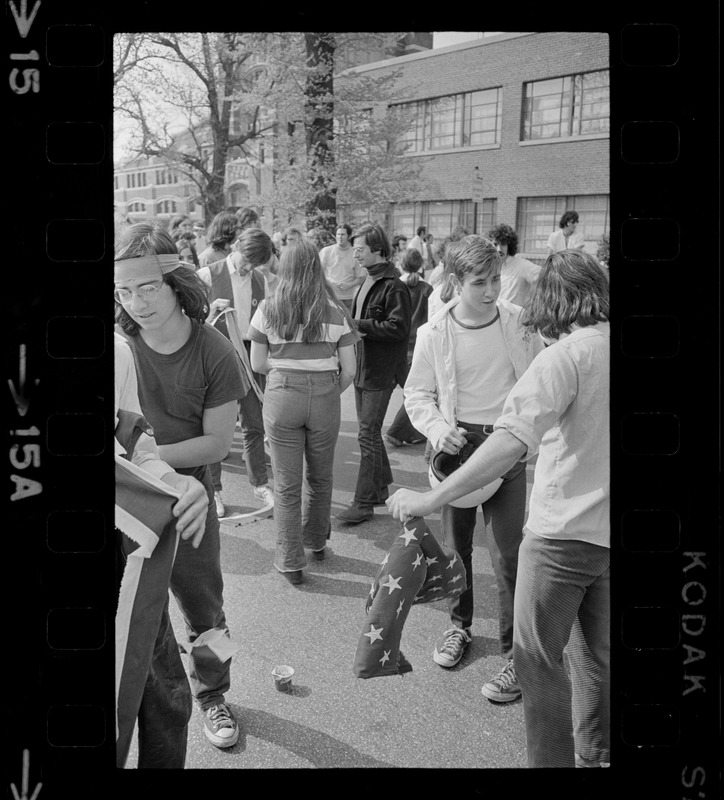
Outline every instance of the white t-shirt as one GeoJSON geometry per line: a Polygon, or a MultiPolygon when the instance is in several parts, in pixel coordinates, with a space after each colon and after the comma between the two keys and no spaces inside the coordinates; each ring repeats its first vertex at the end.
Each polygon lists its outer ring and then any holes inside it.
{"type": "Polygon", "coordinates": [[[546,245],[554,252],[558,252],[565,249],[583,249],[585,244],[585,238],[582,233],[575,231],[569,236],[567,243],[562,229],[559,229],[551,234],[546,245]]]}
{"type": "Polygon", "coordinates": [[[344,249],[335,244],[322,248],[319,254],[321,263],[328,281],[332,284],[339,299],[350,300],[354,297],[357,287],[362,282],[358,279],[366,277],[365,269],[360,266],[354,257],[354,251],[352,247],[344,249]]]}
{"type": "Polygon", "coordinates": [[[501,273],[501,288],[500,297],[516,305],[524,307],[528,304],[531,294],[542,268],[517,254],[509,257],[505,260],[501,273]]]}
{"type": "Polygon", "coordinates": [[[457,382],[457,418],[465,422],[480,424],[493,424],[501,414],[508,393],[516,382],[514,368],[506,347],[499,315],[493,322],[477,327],[470,327],[459,322],[455,317],[453,308],[451,315],[455,328],[455,371],[457,382]]]}

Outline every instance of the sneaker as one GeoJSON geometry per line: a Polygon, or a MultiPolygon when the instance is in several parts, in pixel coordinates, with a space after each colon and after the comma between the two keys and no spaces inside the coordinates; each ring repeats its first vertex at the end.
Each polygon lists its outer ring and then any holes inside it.
{"type": "Polygon", "coordinates": [[[203,711],[204,719],[205,733],[208,739],[216,746],[220,748],[232,747],[238,741],[239,735],[239,730],[235,719],[229,707],[225,703],[221,703],[208,708],[203,711]]]}
{"type": "Polygon", "coordinates": [[[269,484],[268,484],[257,487],[253,487],[253,493],[256,498],[262,501],[265,506],[274,506],[274,494],[272,489],[269,484]]]}
{"type": "Polygon", "coordinates": [[[511,702],[521,696],[521,690],[516,678],[513,661],[509,660],[497,676],[491,681],[484,684],[481,690],[482,694],[489,700],[493,702],[502,703],[511,702]]]}
{"type": "Polygon", "coordinates": [[[576,753],[575,756],[575,764],[576,768],[607,768],[611,766],[608,762],[604,762],[593,760],[586,759],[576,753]]]}
{"type": "Polygon", "coordinates": [[[461,659],[467,646],[472,641],[468,631],[460,628],[455,627],[445,631],[440,641],[436,646],[433,655],[433,660],[439,665],[446,668],[450,668],[456,665],[461,659]]]}
{"type": "Polygon", "coordinates": [[[220,518],[224,517],[226,513],[226,510],[221,496],[221,492],[215,490],[214,494],[215,506],[217,517],[220,518]]]}
{"type": "Polygon", "coordinates": [[[391,446],[396,447],[402,447],[406,444],[404,441],[396,438],[388,434],[384,434],[383,437],[384,441],[391,446]]]}

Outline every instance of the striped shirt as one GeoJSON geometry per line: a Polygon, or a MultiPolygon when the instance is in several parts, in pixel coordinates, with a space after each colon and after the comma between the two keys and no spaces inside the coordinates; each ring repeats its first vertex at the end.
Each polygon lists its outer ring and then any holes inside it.
{"type": "Polygon", "coordinates": [[[303,371],[308,372],[339,371],[339,362],[337,352],[338,348],[354,344],[360,337],[351,327],[340,309],[330,302],[322,331],[322,340],[306,343],[302,341],[303,328],[299,326],[296,336],[290,340],[285,340],[269,327],[265,312],[266,300],[260,304],[251,321],[248,336],[251,341],[268,346],[271,369],[303,371]]]}

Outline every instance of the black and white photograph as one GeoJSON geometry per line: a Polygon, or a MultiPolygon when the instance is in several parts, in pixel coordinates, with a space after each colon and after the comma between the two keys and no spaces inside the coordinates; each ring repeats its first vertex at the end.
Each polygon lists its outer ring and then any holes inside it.
{"type": "Polygon", "coordinates": [[[213,794],[310,792],[321,798],[385,791],[540,794],[576,800],[706,800],[719,796],[720,686],[720,442],[720,393],[718,23],[715,9],[664,7],[639,0],[614,8],[450,9],[436,27],[504,27],[504,31],[427,31],[431,9],[175,7],[160,0],[110,4],[7,0],[7,243],[13,258],[6,347],[9,496],[7,609],[18,609],[7,639],[17,676],[7,707],[6,783],[14,800],[213,794]],[[695,298],[688,280],[705,232],[715,268],[695,298]],[[414,30],[310,32],[310,27],[410,28],[414,30]]]}
{"type": "MultiPolygon", "coordinates": [[[[118,401],[151,424],[160,461],[203,484],[209,506],[198,534],[182,533],[175,553],[166,553],[169,597],[154,572],[131,585],[129,556],[117,616],[119,768],[441,768],[610,767],[609,393],[610,80],[608,34],[557,32],[226,33],[118,33],[114,38],[114,274],[118,351],[135,367],[138,399],[118,401]],[[429,498],[468,457],[470,492],[450,488],[450,502],[429,498]]],[[[123,541],[141,545],[132,513],[123,541]]]]}

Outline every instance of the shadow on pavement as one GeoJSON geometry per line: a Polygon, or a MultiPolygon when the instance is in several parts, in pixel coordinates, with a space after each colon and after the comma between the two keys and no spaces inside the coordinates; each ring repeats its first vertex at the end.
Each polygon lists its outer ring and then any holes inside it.
{"type": "Polygon", "coordinates": [[[322,732],[263,711],[241,707],[230,703],[241,725],[241,735],[238,743],[228,751],[238,752],[246,749],[246,739],[251,736],[287,750],[318,768],[389,768],[395,766],[365,755],[348,745],[322,732]]]}

